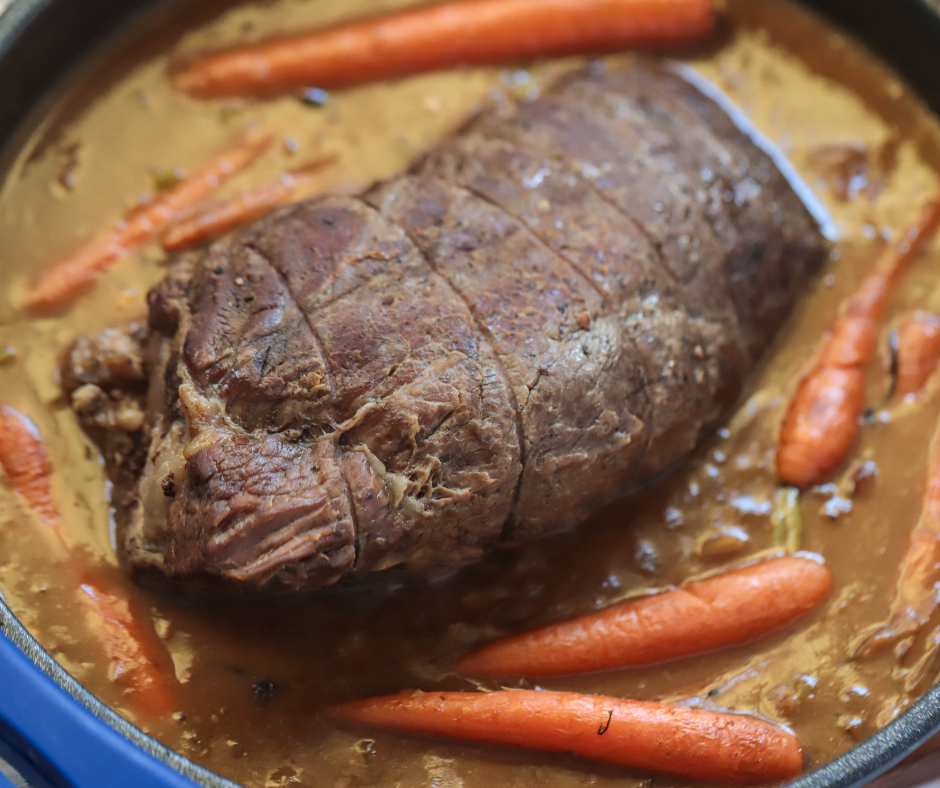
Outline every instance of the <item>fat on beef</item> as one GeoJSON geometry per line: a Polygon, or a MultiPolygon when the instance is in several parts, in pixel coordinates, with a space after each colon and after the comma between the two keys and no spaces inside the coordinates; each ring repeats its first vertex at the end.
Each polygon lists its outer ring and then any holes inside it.
{"type": "MultiPolygon", "coordinates": [[[[232,594],[281,594],[399,565],[413,569],[475,561],[497,545],[521,543],[579,523],[610,501],[649,482],[684,459],[721,421],[827,251],[818,226],[773,162],[717,105],[677,74],[657,66],[638,65],[622,70],[589,69],[569,75],[535,101],[484,112],[418,162],[408,174],[377,184],[360,197],[324,196],[278,210],[245,231],[178,259],[149,297],[149,332],[127,337],[143,355],[148,387],[140,442],[147,454],[121,533],[122,559],[134,571],[159,573],[182,584],[210,585],[232,594]]],[[[93,363],[92,340],[82,340],[71,357],[80,404],[107,387],[102,369],[140,377],[139,366],[93,363]]],[[[106,349],[122,345],[111,333],[106,349]]]]}

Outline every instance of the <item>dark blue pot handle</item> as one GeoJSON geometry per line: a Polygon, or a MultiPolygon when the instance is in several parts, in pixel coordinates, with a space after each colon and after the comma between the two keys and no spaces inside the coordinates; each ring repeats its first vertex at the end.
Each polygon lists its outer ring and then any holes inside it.
{"type": "MultiPolygon", "coordinates": [[[[0,756],[11,763],[35,788],[192,788],[198,785],[137,747],[72,698],[35,665],[4,635],[0,632],[0,756]]],[[[5,788],[10,783],[0,774],[0,788],[5,788]]]]}

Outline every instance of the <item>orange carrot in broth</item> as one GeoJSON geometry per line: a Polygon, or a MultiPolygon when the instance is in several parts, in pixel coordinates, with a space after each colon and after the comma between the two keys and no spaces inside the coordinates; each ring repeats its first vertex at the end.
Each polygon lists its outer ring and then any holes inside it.
{"type": "Polygon", "coordinates": [[[109,677],[128,693],[135,708],[154,718],[169,716],[176,710],[170,680],[174,676],[168,655],[163,652],[154,634],[141,627],[126,602],[106,592],[99,581],[89,575],[81,577],[79,597],[86,607],[94,631],[110,661],[109,677]]]}
{"type": "Polygon", "coordinates": [[[825,341],[813,368],[800,382],[791,401],[782,426],[776,460],[778,477],[785,483],[804,488],[819,482],[842,461],[852,446],[858,431],[858,419],[863,409],[865,372],[874,354],[877,338],[891,292],[897,281],[920,250],[935,234],[940,223],[940,193],[924,207],[917,222],[904,233],[897,245],[888,250],[837,319],[829,336],[825,341]]]}
{"type": "Polygon", "coordinates": [[[41,440],[40,432],[35,424],[29,417],[10,405],[0,403],[0,466],[13,490],[40,519],[60,537],[61,517],[53,497],[50,479],[51,464],[41,440]]]}
{"type": "Polygon", "coordinates": [[[199,60],[174,74],[174,85],[185,92],[203,98],[268,94],[300,87],[335,88],[400,77],[462,65],[500,64],[536,58],[608,52],[639,46],[678,44],[698,39],[713,31],[715,14],[712,0],[452,0],[265,43],[232,49],[199,60]]]}
{"type": "Polygon", "coordinates": [[[480,675],[556,676],[651,664],[743,643],[787,624],[808,613],[825,598],[831,587],[831,575],[825,566],[807,557],[787,556],[766,560],[638,600],[626,602],[599,612],[497,641],[458,661],[456,672],[480,675]]]}
{"type": "Polygon", "coordinates": [[[278,180],[241,193],[230,200],[207,206],[201,211],[174,224],[163,238],[162,245],[166,251],[173,252],[208,242],[236,228],[257,220],[276,208],[292,201],[300,188],[318,171],[337,160],[334,155],[313,163],[302,169],[285,174],[278,180]]]}
{"type": "MultiPolygon", "coordinates": [[[[111,677],[132,695],[137,708],[153,716],[162,716],[174,712],[170,687],[167,681],[167,659],[161,655],[159,646],[154,637],[148,637],[129,610],[104,589],[104,583],[87,573],[79,581],[79,599],[87,611],[93,624],[91,628],[111,662],[111,677]]],[[[61,515],[53,496],[51,482],[52,467],[37,427],[26,415],[9,405],[0,404],[0,464],[13,490],[50,530],[52,537],[49,544],[55,558],[66,559],[70,551],[63,532],[61,515]]]]}
{"type": "Polygon", "coordinates": [[[753,717],[578,693],[523,690],[507,690],[483,693],[461,692],[410,692],[349,702],[330,707],[327,713],[343,721],[421,735],[455,738],[483,743],[565,753],[628,768],[727,783],[772,783],[797,774],[802,770],[801,747],[796,737],[775,725],[753,717]]]}
{"type": "Polygon", "coordinates": [[[899,326],[897,332],[897,370],[894,394],[896,398],[904,398],[918,395],[940,362],[940,317],[930,313],[918,311],[906,318],[899,326]]]}
{"type": "Polygon", "coordinates": [[[298,186],[291,180],[279,180],[242,193],[231,200],[208,207],[197,215],[185,219],[174,225],[162,239],[162,247],[170,253],[205,243],[218,237],[233,229],[260,218],[276,208],[290,201],[298,186]]]}
{"type": "Polygon", "coordinates": [[[154,239],[186,210],[202,201],[218,189],[224,181],[246,168],[261,155],[271,142],[270,135],[253,135],[240,140],[203,167],[151,202],[136,209],[107,232],[83,245],[56,264],[42,272],[32,284],[27,300],[27,307],[35,312],[44,313],[63,309],[90,287],[107,268],[138,250],[154,239]]]}

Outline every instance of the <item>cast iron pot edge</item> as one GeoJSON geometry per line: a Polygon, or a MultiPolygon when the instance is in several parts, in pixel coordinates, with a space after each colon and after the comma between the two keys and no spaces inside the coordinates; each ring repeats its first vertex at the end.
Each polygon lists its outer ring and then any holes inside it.
{"type": "MultiPolygon", "coordinates": [[[[242,788],[236,784],[198,765],[163,745],[128,721],[96,698],[65,670],[35,639],[22,625],[0,595],[0,636],[6,636],[31,662],[77,703],[101,722],[114,730],[141,750],[203,788],[242,788]]],[[[56,767],[54,763],[29,763],[39,775],[58,785],[55,773],[56,767]]],[[[23,757],[23,750],[31,751],[30,742],[11,742],[23,757]]],[[[133,779],[134,770],[130,769],[126,773],[129,779],[133,779]]],[[[102,763],[102,769],[111,768],[111,764],[102,763]]]]}

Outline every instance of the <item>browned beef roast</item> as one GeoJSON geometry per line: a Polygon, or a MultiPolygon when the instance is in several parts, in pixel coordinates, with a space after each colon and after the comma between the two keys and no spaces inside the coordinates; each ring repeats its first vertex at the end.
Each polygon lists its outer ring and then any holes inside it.
{"type": "MultiPolygon", "coordinates": [[[[402,564],[414,568],[476,560],[496,544],[522,542],[571,525],[685,458],[734,403],[745,377],[788,313],[796,294],[824,258],[824,243],[813,220],[776,167],[714,104],[679,76],[640,65],[628,70],[575,73],[533,103],[481,115],[404,176],[379,184],[361,197],[326,196],[280,210],[241,234],[176,262],[166,280],[150,294],[149,387],[143,445],[149,444],[137,496],[121,545],[131,568],[155,568],[180,581],[218,581],[231,592],[281,592],[402,564]]],[[[139,380],[138,362],[118,363],[113,334],[81,343],[73,354],[72,386],[92,423],[113,429],[126,400],[103,392],[122,381],[100,379],[111,368],[139,380]]]]}

